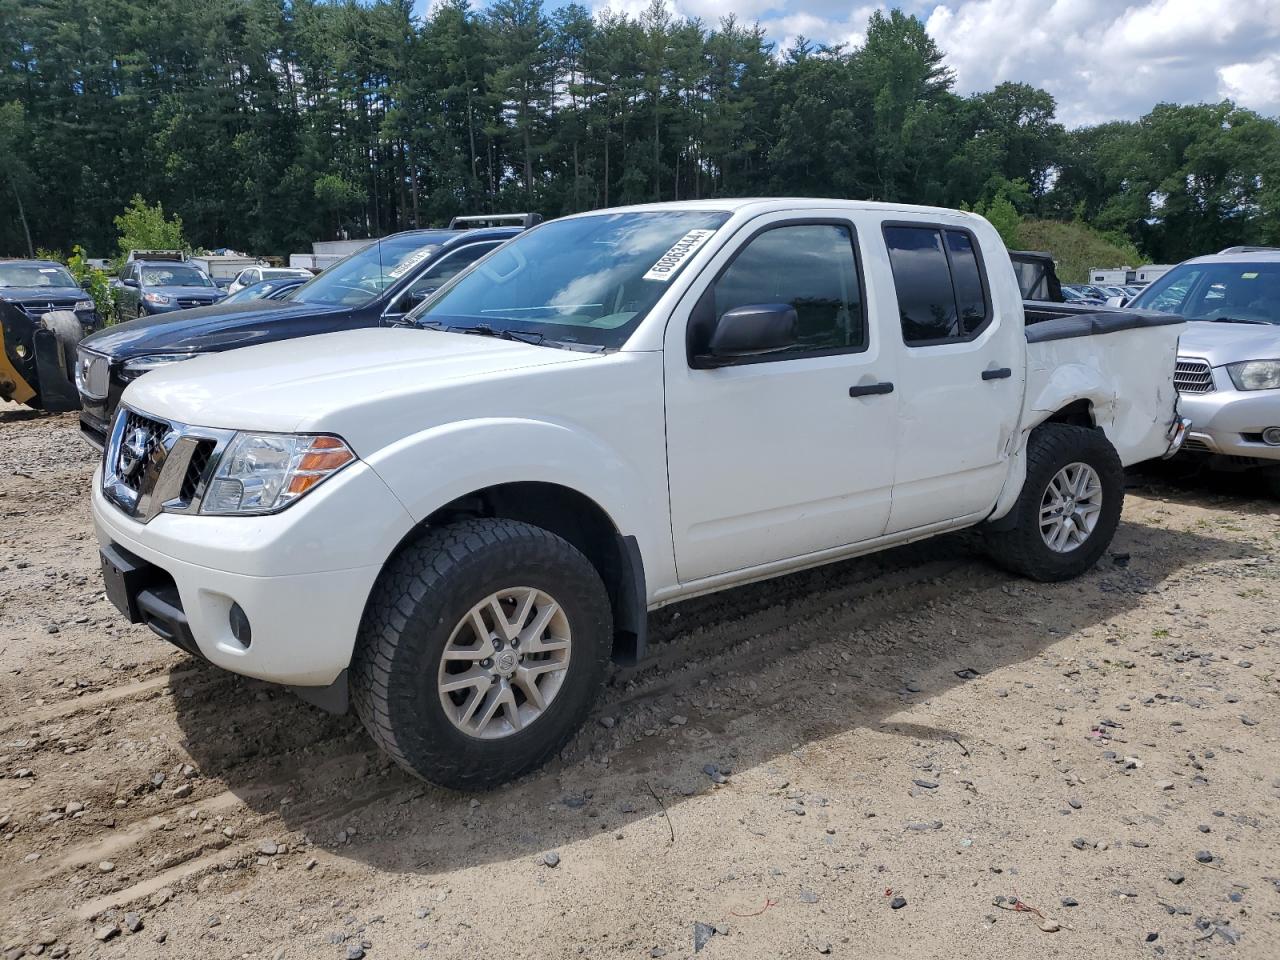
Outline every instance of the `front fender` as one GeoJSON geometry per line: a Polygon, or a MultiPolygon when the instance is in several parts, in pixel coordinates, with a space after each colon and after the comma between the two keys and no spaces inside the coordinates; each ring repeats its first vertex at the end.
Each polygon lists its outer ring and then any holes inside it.
{"type": "Polygon", "coordinates": [[[487,417],[450,422],[412,434],[367,457],[366,462],[379,474],[417,524],[451,501],[489,487],[515,482],[544,482],[566,487],[592,500],[609,516],[619,534],[635,536],[647,572],[657,573],[659,582],[673,564],[670,551],[668,507],[665,497],[665,465],[642,464],[627,459],[617,448],[579,426],[542,419],[487,417]],[[665,547],[661,533],[668,531],[665,547]]]}

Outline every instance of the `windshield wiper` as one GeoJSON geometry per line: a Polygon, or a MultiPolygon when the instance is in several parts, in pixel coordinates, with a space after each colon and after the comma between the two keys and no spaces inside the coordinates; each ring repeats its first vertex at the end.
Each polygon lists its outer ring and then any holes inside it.
{"type": "Polygon", "coordinates": [[[450,326],[443,328],[448,332],[456,332],[503,339],[533,345],[541,345],[545,339],[545,335],[540,333],[520,331],[515,331],[507,329],[497,329],[486,323],[479,323],[473,326],[450,326]]]}
{"type": "Polygon", "coordinates": [[[1228,317],[1215,317],[1210,322],[1233,323],[1259,325],[1272,325],[1268,321],[1248,318],[1228,317]]]}

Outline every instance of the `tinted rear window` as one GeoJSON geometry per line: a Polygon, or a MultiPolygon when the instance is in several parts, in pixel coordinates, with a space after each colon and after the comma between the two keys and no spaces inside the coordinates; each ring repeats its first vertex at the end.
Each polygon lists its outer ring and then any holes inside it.
{"type": "Polygon", "coordinates": [[[963,231],[921,226],[885,226],[884,235],[892,266],[904,340],[909,345],[922,345],[967,339],[976,333],[986,321],[988,313],[980,266],[971,236],[963,231]]]}

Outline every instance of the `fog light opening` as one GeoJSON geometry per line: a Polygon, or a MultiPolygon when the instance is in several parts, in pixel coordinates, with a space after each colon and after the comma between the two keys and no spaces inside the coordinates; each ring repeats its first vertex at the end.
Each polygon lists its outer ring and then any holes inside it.
{"type": "Polygon", "coordinates": [[[242,607],[237,603],[233,603],[229,612],[229,623],[231,632],[236,641],[246,648],[251,645],[252,635],[250,623],[242,607]]]}
{"type": "Polygon", "coordinates": [[[1272,426],[1263,430],[1261,434],[1263,442],[1272,445],[1280,446],[1280,426],[1272,426]]]}

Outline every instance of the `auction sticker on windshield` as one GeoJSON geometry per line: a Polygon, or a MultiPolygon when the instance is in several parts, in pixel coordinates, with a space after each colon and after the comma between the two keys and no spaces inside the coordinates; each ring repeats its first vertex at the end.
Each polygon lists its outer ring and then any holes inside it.
{"type": "Polygon", "coordinates": [[[689,231],[658,259],[650,269],[643,275],[643,279],[665,282],[671,278],[683,262],[695,253],[716,232],[711,229],[695,229],[689,231]]]}

